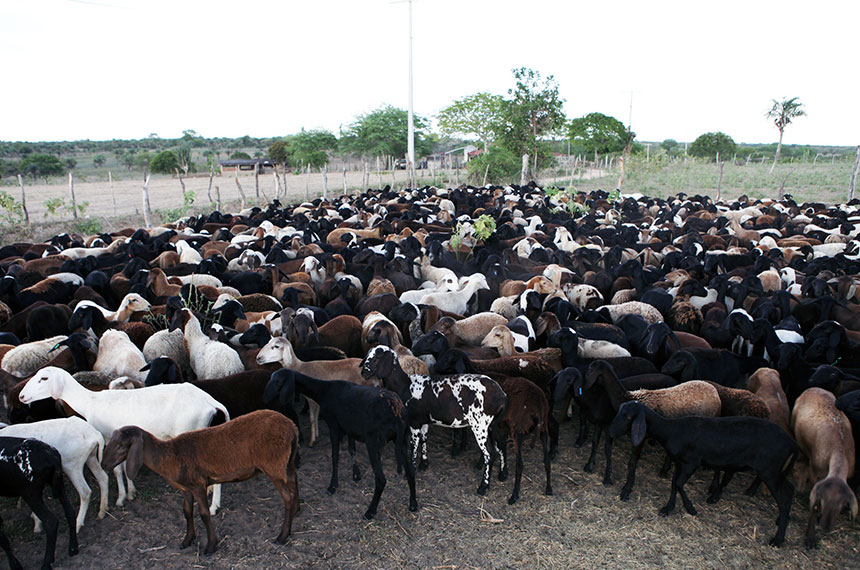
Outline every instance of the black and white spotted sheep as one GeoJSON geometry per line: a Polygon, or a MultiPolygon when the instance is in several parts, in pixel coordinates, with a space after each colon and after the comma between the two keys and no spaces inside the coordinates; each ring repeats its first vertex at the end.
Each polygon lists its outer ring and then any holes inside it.
{"type": "Polygon", "coordinates": [[[405,404],[411,436],[411,459],[416,462],[420,448],[421,460],[418,466],[422,469],[427,467],[426,434],[430,424],[456,429],[468,427],[472,430],[484,460],[483,478],[477,490],[478,494],[483,495],[489,486],[491,463],[491,444],[496,448],[493,430],[495,420],[501,420],[507,404],[507,397],[499,385],[489,377],[479,374],[463,374],[439,376],[407,375],[400,366],[393,350],[384,346],[378,346],[369,351],[362,364],[362,374],[366,379],[375,376],[381,380],[386,387],[399,395],[405,404]]]}

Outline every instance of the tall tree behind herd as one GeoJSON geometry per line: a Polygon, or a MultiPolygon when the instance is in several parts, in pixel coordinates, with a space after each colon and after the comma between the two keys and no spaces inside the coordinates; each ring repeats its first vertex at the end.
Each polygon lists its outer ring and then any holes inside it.
{"type": "Polygon", "coordinates": [[[789,125],[794,118],[807,115],[803,108],[803,103],[800,102],[798,97],[793,97],[789,99],[783,99],[782,101],[772,100],[773,104],[772,108],[766,113],[766,117],[772,119],[779,132],[779,139],[773,163],[769,172],[772,174],[781,152],[782,143],[785,127],[789,125]]]}

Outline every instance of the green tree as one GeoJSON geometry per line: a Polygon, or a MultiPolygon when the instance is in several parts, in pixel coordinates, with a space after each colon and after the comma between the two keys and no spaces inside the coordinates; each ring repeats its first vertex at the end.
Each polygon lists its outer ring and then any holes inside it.
{"type": "Polygon", "coordinates": [[[476,184],[482,184],[486,172],[487,181],[491,183],[506,183],[513,179],[521,170],[521,158],[505,148],[498,146],[493,146],[487,151],[468,161],[466,167],[471,181],[476,184]]]}
{"type": "Polygon", "coordinates": [[[473,135],[483,142],[485,151],[489,149],[491,143],[500,132],[503,119],[502,110],[504,102],[503,97],[485,92],[479,92],[456,101],[441,111],[438,117],[440,131],[445,135],[460,134],[466,136],[473,135]]]}
{"type": "Polygon", "coordinates": [[[68,170],[72,170],[76,167],[77,163],[76,159],[72,158],[65,158],[64,163],[67,171],[68,170]]]}
{"type": "Polygon", "coordinates": [[[192,159],[192,148],[190,143],[184,142],[175,150],[175,152],[179,168],[183,170],[186,175],[187,175],[189,171],[194,171],[194,165],[192,159]]]}
{"type": "Polygon", "coordinates": [[[562,128],[566,120],[563,108],[564,99],[559,96],[559,86],[552,75],[543,78],[539,72],[523,67],[512,71],[517,85],[508,91],[509,99],[505,100],[502,113],[506,123],[500,137],[500,143],[516,155],[530,154],[533,159],[533,169],[537,170],[539,164],[548,160],[551,155],[540,143],[542,138],[558,131],[562,128]]]}
{"type": "Polygon", "coordinates": [[[250,160],[251,156],[247,153],[242,151],[235,151],[230,155],[230,159],[246,160],[250,160]]]}
{"type": "Polygon", "coordinates": [[[133,155],[133,162],[134,166],[140,170],[147,171],[149,168],[150,163],[153,158],[153,154],[149,152],[136,153],[138,154],[133,155]]]}
{"type": "MultiPolygon", "coordinates": [[[[387,105],[367,114],[361,115],[341,133],[340,146],[341,150],[367,156],[405,156],[407,150],[408,114],[406,110],[387,105]]],[[[429,147],[422,130],[428,126],[424,119],[415,114],[414,119],[416,156],[421,156],[429,153],[429,147]]]]}
{"type": "Polygon", "coordinates": [[[571,143],[580,145],[588,152],[602,154],[622,151],[628,143],[635,137],[635,133],[630,133],[624,125],[616,118],[597,112],[592,112],[583,117],[572,120],[569,125],[568,134],[571,143]]]}
{"type": "Polygon", "coordinates": [[[192,147],[197,147],[204,146],[206,143],[205,139],[201,136],[193,129],[187,129],[182,131],[181,142],[192,147]]]}
{"type": "Polygon", "coordinates": [[[19,169],[22,174],[28,174],[33,175],[34,183],[39,176],[45,177],[46,181],[48,176],[56,176],[64,174],[66,169],[64,162],[55,156],[46,154],[29,154],[20,162],[19,169]]]}
{"type": "Polygon", "coordinates": [[[179,160],[176,153],[171,150],[166,150],[159,153],[153,157],[149,164],[150,171],[154,173],[167,173],[172,174],[175,169],[179,167],[179,160]]]}
{"type": "Polygon", "coordinates": [[[765,113],[766,118],[772,119],[779,132],[779,139],[774,157],[774,161],[770,169],[770,173],[772,173],[781,153],[783,137],[785,128],[791,123],[793,119],[806,115],[803,105],[797,96],[789,99],[784,99],[780,101],[772,100],[772,108],[765,113]]]}
{"type": "Polygon", "coordinates": [[[672,139],[666,139],[659,144],[666,152],[666,153],[670,155],[674,155],[679,149],[679,144],[676,140],[672,139]]]}
{"type": "Polygon", "coordinates": [[[689,154],[696,157],[709,158],[714,158],[717,153],[724,157],[732,156],[736,151],[737,146],[734,140],[729,136],[721,132],[710,132],[699,136],[689,147],[689,154]]]}
{"type": "Polygon", "coordinates": [[[119,157],[120,162],[130,171],[134,167],[136,155],[134,151],[130,151],[123,154],[119,157]]]}
{"type": "Polygon", "coordinates": [[[268,156],[270,160],[276,164],[283,165],[287,165],[290,159],[291,149],[289,143],[284,140],[277,140],[271,144],[268,150],[268,156]]]}
{"type": "Polygon", "coordinates": [[[331,132],[323,130],[317,130],[307,131],[303,130],[291,138],[290,145],[292,150],[291,157],[293,161],[297,163],[308,164],[314,168],[320,168],[329,161],[327,151],[337,147],[337,138],[331,132]]]}
{"type": "Polygon", "coordinates": [[[102,154],[98,154],[93,157],[93,164],[95,167],[99,167],[103,166],[106,162],[106,157],[102,154]]]}

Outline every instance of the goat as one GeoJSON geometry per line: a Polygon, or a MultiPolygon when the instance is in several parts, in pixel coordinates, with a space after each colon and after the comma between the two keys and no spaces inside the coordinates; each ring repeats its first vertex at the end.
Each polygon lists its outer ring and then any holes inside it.
{"type": "Polygon", "coordinates": [[[260,471],[269,478],[283,499],[285,513],[281,530],[275,542],[284,544],[291,531],[292,521],[299,508],[299,498],[295,463],[297,451],[298,432],[293,422],[279,413],[269,410],[261,410],[240,417],[221,425],[180,434],[168,440],[162,440],[140,427],[126,426],[116,431],[105,448],[104,463],[110,469],[125,461],[128,474],[133,478],[143,464],[160,475],[183,494],[183,509],[188,529],[180,548],[189,547],[196,535],[193,522],[193,505],[197,501],[199,513],[207,529],[207,543],[203,553],[210,554],[215,552],[218,542],[207,504],[207,485],[248,480],[260,471]]]}
{"type": "MultiPolygon", "coordinates": [[[[409,488],[409,511],[417,511],[414,465],[407,457],[407,424],[403,404],[398,396],[391,391],[371,386],[363,386],[344,381],[315,379],[292,370],[282,369],[272,374],[264,392],[264,401],[269,405],[277,400],[283,408],[291,407],[296,391],[317,402],[320,407],[320,414],[328,426],[331,440],[332,468],[331,478],[327,491],[333,495],[338,485],[338,469],[340,442],[343,434],[350,438],[350,450],[354,457],[354,440],[365,442],[375,478],[374,495],[363,517],[369,520],[376,515],[378,504],[386,482],[381,463],[381,450],[388,441],[394,440],[398,467],[405,462],[407,480],[409,488]]],[[[356,482],[361,477],[357,465],[353,462],[353,478],[356,482]]]]}

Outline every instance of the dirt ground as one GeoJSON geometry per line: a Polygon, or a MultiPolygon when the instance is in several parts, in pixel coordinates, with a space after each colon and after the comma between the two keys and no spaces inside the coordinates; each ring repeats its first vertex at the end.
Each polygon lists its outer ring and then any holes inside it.
{"type": "MultiPolygon", "coordinates": [[[[678,510],[666,519],[656,513],[668,498],[669,481],[656,476],[663,455],[655,446],[645,452],[629,503],[618,501],[630,439],[620,440],[614,453],[615,486],[602,487],[602,451],[596,474],[582,472],[588,449],[572,447],[575,436],[572,422],[562,423],[561,449],[552,469],[554,496],[545,496],[539,446],[526,452],[521,501],[511,507],[507,503],[513,483],[493,481],[484,499],[475,493],[479,480],[477,447],[456,458],[449,457],[450,431],[431,427],[429,469],[418,474],[419,511],[414,514],[407,510],[408,490],[404,479],[396,474],[391,444],[385,450],[384,467],[388,482],[375,521],[361,518],[372,496],[372,475],[363,445],[356,450],[363,477],[358,483],[352,481],[348,454],[342,449],[340,487],[333,497],[325,492],[330,474],[330,447],[323,423],[323,436],[313,449],[302,446],[299,479],[301,507],[286,546],[273,543],[283,517],[282,504],[270,482],[263,477],[224,486],[222,511],[215,517],[220,549],[212,556],[203,556],[200,542],[185,550],[178,549],[184,533],[181,495],[153,473],[144,468],[137,480],[139,497],[122,508],[115,507],[115,482],[111,482],[111,508],[104,520],[96,520],[98,490],[92,477],[88,478],[94,490],[86,525],[79,535],[80,555],[68,557],[66,525],[62,523],[55,568],[133,569],[138,568],[414,568],[418,569],[652,567],[675,568],[860,568],[857,526],[843,515],[834,531],[823,538],[820,549],[806,552],[802,544],[808,510],[806,497],[797,494],[783,548],[766,546],[775,531],[776,505],[766,493],[750,498],[742,494],[751,477],[737,476],[718,505],[706,505],[704,498],[710,472],[696,473],[686,489],[700,514],[694,517],[678,510]]],[[[40,565],[45,537],[33,535],[28,513],[9,499],[1,499],[0,508],[15,552],[27,569],[40,565]]],[[[77,495],[67,482],[67,492],[76,509],[77,495]]],[[[199,517],[194,517],[199,536],[206,537],[199,517]]],[[[58,502],[49,500],[49,508],[60,514],[58,502]]]]}

